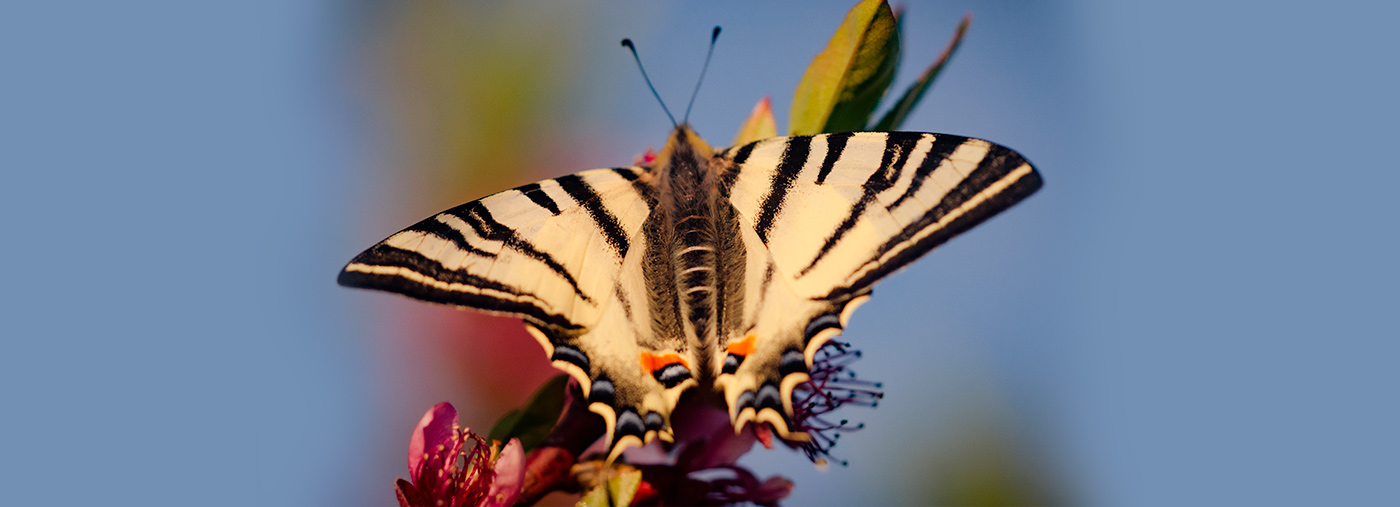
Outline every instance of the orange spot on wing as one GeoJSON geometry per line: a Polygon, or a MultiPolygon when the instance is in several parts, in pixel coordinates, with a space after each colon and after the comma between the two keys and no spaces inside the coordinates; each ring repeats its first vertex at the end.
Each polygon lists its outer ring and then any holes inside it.
{"type": "Polygon", "coordinates": [[[661,355],[655,355],[648,352],[640,352],[641,367],[648,373],[653,373],[663,368],[672,364],[679,363],[688,369],[690,368],[684,358],[674,353],[661,355]]]}
{"type": "Polygon", "coordinates": [[[744,340],[730,344],[726,347],[728,353],[740,356],[747,356],[752,354],[755,348],[756,335],[749,335],[744,340]]]}

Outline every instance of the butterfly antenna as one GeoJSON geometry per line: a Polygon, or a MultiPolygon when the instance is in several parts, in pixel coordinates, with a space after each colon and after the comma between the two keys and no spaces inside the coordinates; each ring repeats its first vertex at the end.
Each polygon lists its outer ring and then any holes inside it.
{"type": "Polygon", "coordinates": [[[660,97],[646,73],[633,43],[629,38],[625,38],[621,41],[621,45],[628,48],[632,53],[643,76],[648,86],[674,126],[678,126],[673,116],[669,111],[664,102],[660,97]]]}
{"type": "Polygon", "coordinates": [[[721,31],[721,27],[717,26],[713,29],[711,41],[701,73],[691,97],[682,122],[688,121],[688,117],[690,113],[702,83],[713,53],[717,39],[721,31]]]}

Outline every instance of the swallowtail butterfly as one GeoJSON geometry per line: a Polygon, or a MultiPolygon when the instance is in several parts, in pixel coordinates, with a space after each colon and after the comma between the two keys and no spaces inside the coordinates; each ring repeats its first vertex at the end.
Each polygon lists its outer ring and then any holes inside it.
{"type": "Polygon", "coordinates": [[[593,412],[605,418],[610,460],[629,445],[673,437],[670,416],[683,392],[694,388],[722,397],[736,429],[750,422],[768,423],[785,439],[801,439],[806,435],[790,429],[793,388],[806,380],[817,349],[843,329],[855,307],[869,298],[873,283],[1036,191],[1043,182],[1033,167],[1015,151],[983,140],[943,134],[900,132],[861,132],[773,138],[716,151],[682,123],[650,165],[591,170],[521,186],[449,209],[395,234],[354,258],[338,276],[341,285],[390,291],[426,301],[522,318],[553,364],[578,380],[593,412]]]}

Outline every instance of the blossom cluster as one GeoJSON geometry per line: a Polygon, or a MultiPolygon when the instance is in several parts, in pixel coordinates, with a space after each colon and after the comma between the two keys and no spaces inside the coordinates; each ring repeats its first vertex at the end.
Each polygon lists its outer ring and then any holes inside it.
{"type": "Polygon", "coordinates": [[[459,425],[456,410],[450,403],[439,403],[430,409],[419,422],[411,437],[408,455],[408,464],[411,480],[398,479],[395,486],[400,507],[501,507],[513,505],[520,494],[524,478],[524,453],[519,439],[512,439],[502,449],[495,443],[488,447],[484,439],[459,425]]]}
{"type": "MultiPolygon", "coordinates": [[[[551,491],[581,492],[625,489],[625,505],[727,505],[741,503],[773,505],[790,493],[794,483],[778,475],[762,479],[736,462],[757,444],[772,448],[774,432],[766,423],[753,423],[736,432],[724,408],[710,405],[696,397],[683,397],[672,416],[676,426],[676,440],[667,444],[658,440],[625,453],[621,462],[609,465],[602,458],[601,431],[596,416],[583,409],[587,404],[576,382],[570,381],[564,390],[565,404],[549,438],[526,455],[520,439],[487,443],[484,438],[459,425],[456,409],[448,403],[437,404],[425,413],[411,436],[408,457],[410,480],[398,479],[396,489],[400,507],[493,507],[532,503],[551,491]]],[[[845,405],[874,406],[882,396],[878,384],[857,379],[849,364],[861,355],[846,344],[831,340],[819,350],[808,381],[796,388],[793,428],[810,436],[806,441],[782,441],[785,445],[802,450],[813,462],[824,466],[841,433],[861,429],[845,420],[831,421],[831,412],[845,405]]],[[[618,498],[603,497],[604,504],[619,505],[618,498]]]]}

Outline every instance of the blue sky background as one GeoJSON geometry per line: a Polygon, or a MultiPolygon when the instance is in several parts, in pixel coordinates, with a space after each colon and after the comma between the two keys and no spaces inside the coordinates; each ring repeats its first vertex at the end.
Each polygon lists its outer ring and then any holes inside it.
{"type": "MultiPolygon", "coordinates": [[[[997,416],[1074,503],[1099,505],[1394,504],[1400,464],[1397,296],[1397,126],[1396,8],[1381,2],[1080,2],[909,2],[906,66],[933,61],[962,12],[976,13],[970,37],[907,128],[986,137],[1021,151],[1041,169],[1048,184],[1041,193],[884,283],[845,334],[867,353],[858,370],[888,385],[887,403],[861,417],[870,427],[837,447],[853,465],[818,475],[798,454],[754,452],[746,460],[754,469],[795,478],[793,504],[914,503],[923,459],[957,445],[947,431],[968,424],[969,407],[997,416]]],[[[216,4],[142,1],[5,4],[0,10],[0,204],[6,274],[0,289],[0,500],[9,505],[387,505],[409,430],[426,406],[402,414],[386,387],[414,370],[385,362],[374,319],[389,296],[337,288],[333,276],[349,257],[391,232],[356,224],[390,208],[367,198],[393,179],[364,61],[384,10],[368,2],[256,1],[216,4]]],[[[701,134],[723,145],[759,96],[771,93],[783,125],[792,88],[852,2],[810,4],[601,4],[585,11],[577,38],[585,69],[560,120],[607,142],[557,173],[618,164],[663,141],[667,125],[616,40],[634,38],[662,95],[676,108],[690,90],[711,25],[726,29],[692,120],[701,134]]]]}

